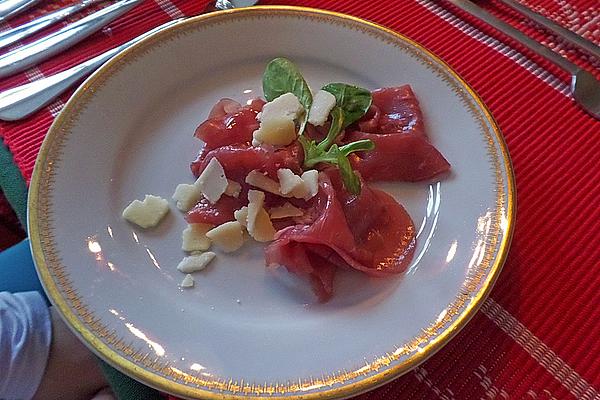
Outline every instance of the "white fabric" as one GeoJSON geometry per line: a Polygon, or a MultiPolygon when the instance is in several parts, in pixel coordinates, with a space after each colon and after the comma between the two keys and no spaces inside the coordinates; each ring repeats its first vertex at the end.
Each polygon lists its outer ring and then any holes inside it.
{"type": "Polygon", "coordinates": [[[36,292],[28,292],[13,294],[6,292],[0,292],[0,399],[13,400],[28,400],[33,397],[42,379],[48,358],[51,340],[51,322],[49,310],[42,296],[36,292]]]}

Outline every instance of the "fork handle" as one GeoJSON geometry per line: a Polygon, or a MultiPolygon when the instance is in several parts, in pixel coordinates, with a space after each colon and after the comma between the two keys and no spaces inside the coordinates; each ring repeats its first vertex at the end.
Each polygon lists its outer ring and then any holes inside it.
{"type": "Polygon", "coordinates": [[[74,84],[95,70],[115,55],[145,38],[156,32],[166,28],[182,20],[182,18],[170,21],[151,30],[123,44],[62,72],[4,91],[0,93],[0,120],[9,121],[14,121],[22,119],[30,115],[50,102],[65,91],[74,84]]]}
{"type": "Polygon", "coordinates": [[[503,3],[519,12],[544,27],[552,31],[570,43],[586,51],[597,58],[600,62],[600,46],[567,29],[542,15],[534,11],[514,0],[501,0],[503,3]]]}
{"type": "Polygon", "coordinates": [[[449,2],[485,22],[506,35],[526,46],[532,51],[554,63],[572,75],[576,75],[580,70],[578,66],[572,63],[565,58],[546,47],[540,43],[532,39],[520,31],[489,13],[469,0],[449,0],[449,2]]]}

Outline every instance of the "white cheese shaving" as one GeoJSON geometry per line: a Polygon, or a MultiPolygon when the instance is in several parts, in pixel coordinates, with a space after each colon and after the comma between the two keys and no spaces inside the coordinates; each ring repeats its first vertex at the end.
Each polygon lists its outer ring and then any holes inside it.
{"type": "Polygon", "coordinates": [[[212,242],[225,252],[232,252],[238,249],[243,245],[244,241],[243,226],[237,221],[230,221],[216,227],[207,232],[206,235],[212,242]]]}
{"type": "Polygon", "coordinates": [[[189,211],[192,207],[198,203],[202,196],[202,192],[198,186],[194,184],[179,184],[176,188],[174,193],[171,198],[176,201],[176,206],[179,210],[184,211],[189,211]]]}
{"type": "MultiPolygon", "coordinates": [[[[284,195],[291,194],[294,190],[298,190],[299,187],[303,186],[304,182],[301,177],[295,174],[290,169],[284,168],[286,169],[279,169],[277,172],[280,188],[280,192],[284,195]]],[[[304,197],[305,193],[299,197],[304,197]]]]}
{"type": "Polygon", "coordinates": [[[195,251],[204,251],[209,249],[211,244],[210,239],[205,235],[211,228],[212,230],[213,225],[199,223],[201,224],[190,224],[182,233],[182,250],[190,252],[195,251]]]}
{"type": "Polygon", "coordinates": [[[242,188],[240,184],[237,182],[230,180],[228,180],[228,185],[224,193],[225,195],[233,197],[238,198],[242,188]]]}
{"type": "Polygon", "coordinates": [[[193,275],[187,274],[179,285],[183,288],[190,288],[194,286],[194,280],[192,276],[193,275]]]}
{"type": "Polygon", "coordinates": [[[290,144],[296,139],[297,135],[295,124],[293,120],[285,117],[281,117],[279,118],[272,118],[265,121],[261,121],[259,129],[253,132],[253,144],[256,143],[262,144],[263,143],[269,144],[275,146],[285,146],[290,144]]]}
{"type": "Polygon", "coordinates": [[[183,258],[181,262],[178,264],[177,268],[180,272],[188,274],[195,272],[200,271],[206,268],[209,263],[215,258],[216,254],[212,252],[206,252],[197,255],[193,255],[183,258]]]}
{"type": "Polygon", "coordinates": [[[270,208],[269,213],[271,219],[277,219],[302,216],[304,214],[302,210],[294,206],[288,202],[279,207],[270,208]]]}
{"type": "Polygon", "coordinates": [[[263,192],[253,190],[249,190],[248,197],[249,203],[247,209],[247,215],[246,219],[247,221],[246,228],[251,237],[260,242],[272,241],[276,232],[271,222],[268,214],[263,206],[265,196],[263,192]]]}
{"type": "Polygon", "coordinates": [[[336,99],[334,95],[324,90],[319,90],[315,95],[310,109],[309,114],[308,122],[315,126],[322,126],[326,122],[331,111],[336,104],[336,99]]]}
{"type": "Polygon", "coordinates": [[[248,212],[248,208],[249,207],[245,206],[240,209],[235,211],[234,214],[235,219],[243,226],[246,227],[247,225],[248,212]]]}
{"type": "Polygon", "coordinates": [[[258,171],[259,170],[253,170],[246,176],[245,182],[251,185],[266,191],[274,194],[281,195],[279,183],[258,171]]]}
{"type": "Polygon", "coordinates": [[[315,196],[318,192],[318,170],[309,170],[302,173],[301,177],[307,189],[307,194],[303,198],[306,200],[308,200],[315,196]]]}
{"type": "Polygon", "coordinates": [[[304,109],[297,97],[293,94],[288,92],[278,97],[264,105],[260,114],[260,121],[263,122],[273,119],[279,119],[283,118],[289,120],[294,120],[304,112],[304,109]]]}
{"type": "Polygon", "coordinates": [[[169,209],[168,201],[160,197],[151,195],[146,195],[143,201],[135,200],[130,203],[122,212],[122,217],[127,220],[143,228],[148,228],[156,226],[164,216],[168,213],[169,209]]]}
{"type": "Polygon", "coordinates": [[[220,163],[216,158],[212,158],[195,183],[200,189],[203,195],[213,204],[217,202],[226,190],[228,185],[228,181],[225,175],[224,169],[220,163]]]}

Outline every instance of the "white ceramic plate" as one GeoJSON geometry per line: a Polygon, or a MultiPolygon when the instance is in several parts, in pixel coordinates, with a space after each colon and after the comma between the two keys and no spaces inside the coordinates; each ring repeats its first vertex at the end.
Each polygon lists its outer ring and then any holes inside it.
{"type": "Polygon", "coordinates": [[[475,93],[441,61],[411,41],[375,25],[342,15],[297,8],[259,7],[196,17],[155,35],[107,63],[76,92],[50,130],[40,154],[30,189],[29,216],[30,234],[37,268],[47,292],[73,330],[99,355],[119,369],[152,386],[185,397],[328,398],[350,396],[383,383],[409,370],[439,349],[468,321],[490,290],[506,255],[514,220],[514,185],[509,158],[498,128],[475,93]],[[421,102],[431,140],[453,165],[453,173],[441,182],[381,185],[404,204],[419,228],[418,250],[407,274],[391,279],[370,279],[359,273],[339,273],[332,301],[319,305],[285,272],[271,273],[265,269],[261,245],[248,245],[233,255],[220,255],[209,269],[197,274],[194,290],[180,290],[178,286],[183,277],[175,268],[182,255],[179,238],[186,222],[175,209],[156,230],[138,231],[119,217],[125,205],[149,192],[169,199],[177,183],[193,181],[189,166],[202,144],[191,135],[216,100],[226,96],[243,101],[261,94],[260,81],[266,62],[279,55],[295,60],[313,88],[334,80],[375,88],[410,83],[421,102]]]}

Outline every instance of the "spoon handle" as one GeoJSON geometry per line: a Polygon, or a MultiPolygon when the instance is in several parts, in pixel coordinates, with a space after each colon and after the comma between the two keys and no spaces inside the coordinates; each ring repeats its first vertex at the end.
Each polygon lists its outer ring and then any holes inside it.
{"type": "Polygon", "coordinates": [[[527,36],[522,32],[492,15],[469,0],[448,0],[453,4],[458,7],[485,22],[506,35],[526,46],[532,51],[556,64],[566,71],[573,75],[577,74],[580,70],[580,68],[558,54],[541,44],[527,36]]]}
{"type": "Polygon", "coordinates": [[[0,93],[0,120],[9,121],[13,121],[25,118],[40,109],[69,88],[74,84],[95,70],[111,58],[122,51],[154,33],[174,24],[182,20],[182,18],[170,21],[151,30],[119,46],[109,50],[95,57],[59,73],[5,91],[0,93]]]}

